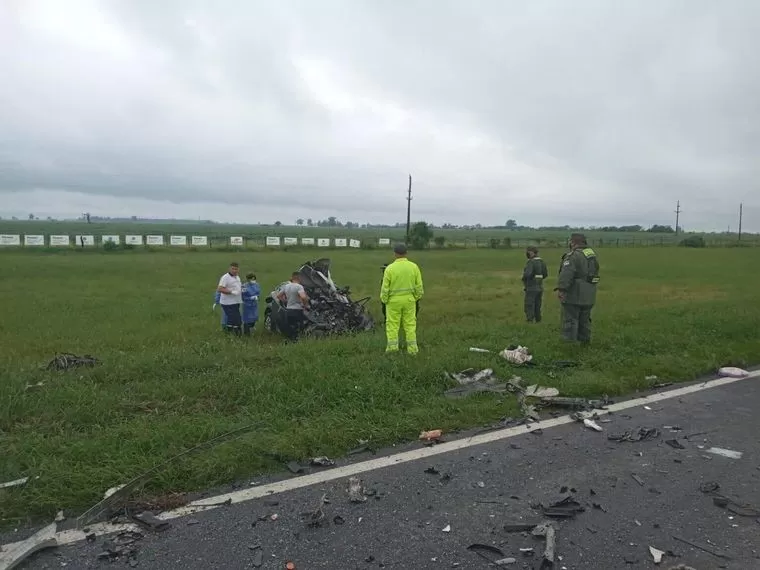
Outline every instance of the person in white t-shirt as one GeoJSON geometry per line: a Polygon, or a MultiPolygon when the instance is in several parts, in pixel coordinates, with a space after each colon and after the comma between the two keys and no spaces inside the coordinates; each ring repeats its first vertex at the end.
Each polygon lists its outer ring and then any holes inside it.
{"type": "Polygon", "coordinates": [[[242,320],[240,310],[242,299],[242,284],[239,275],[239,263],[233,262],[226,273],[220,278],[217,289],[220,293],[220,303],[227,317],[227,330],[234,332],[237,336],[241,335],[242,320]]]}

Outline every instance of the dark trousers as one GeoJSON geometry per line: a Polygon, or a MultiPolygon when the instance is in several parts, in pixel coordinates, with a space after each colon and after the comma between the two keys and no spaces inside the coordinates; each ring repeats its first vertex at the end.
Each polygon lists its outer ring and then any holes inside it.
{"type": "Polygon", "coordinates": [[[243,333],[246,335],[250,335],[252,331],[255,326],[257,321],[253,321],[249,322],[243,323],[243,333]]]}
{"type": "Polygon", "coordinates": [[[593,306],[562,303],[562,337],[564,341],[587,343],[591,342],[591,313],[593,306]]]}
{"type": "Polygon", "coordinates": [[[525,290],[524,308],[526,319],[530,322],[540,322],[542,319],[542,312],[541,314],[543,291],[541,290],[525,290]]]}
{"type": "Polygon", "coordinates": [[[304,318],[303,311],[302,309],[285,309],[285,333],[287,338],[292,341],[296,341],[304,318]]]}
{"type": "Polygon", "coordinates": [[[241,334],[242,319],[240,311],[240,304],[235,304],[227,305],[223,304],[222,307],[227,318],[227,330],[230,330],[237,335],[241,334]]]}

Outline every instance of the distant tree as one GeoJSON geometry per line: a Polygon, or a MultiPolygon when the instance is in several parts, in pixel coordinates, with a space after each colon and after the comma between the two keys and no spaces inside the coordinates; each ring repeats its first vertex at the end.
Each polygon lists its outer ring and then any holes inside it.
{"type": "Polygon", "coordinates": [[[435,243],[437,247],[441,248],[444,246],[445,242],[445,236],[436,236],[434,239],[434,243],[435,243]]]}
{"type": "Polygon", "coordinates": [[[333,227],[337,226],[337,218],[334,216],[330,216],[329,218],[328,216],[327,224],[329,227],[333,227]]]}
{"type": "Polygon", "coordinates": [[[308,218],[306,222],[307,226],[312,227],[314,224],[312,218],[308,218]]]}
{"type": "Polygon", "coordinates": [[[509,230],[515,230],[518,226],[516,221],[513,219],[508,219],[505,225],[505,228],[509,230]]]}
{"type": "Polygon", "coordinates": [[[299,226],[303,226],[304,222],[304,220],[300,218],[296,220],[296,224],[299,226]]]}
{"type": "Polygon", "coordinates": [[[133,221],[137,221],[138,217],[137,219],[137,216],[133,215],[132,217],[131,215],[131,220],[133,221]]]}
{"type": "Polygon", "coordinates": [[[428,247],[429,243],[434,237],[433,232],[425,221],[421,221],[413,224],[410,230],[410,244],[413,249],[423,249],[428,247]]]}
{"type": "Polygon", "coordinates": [[[274,225],[278,227],[282,225],[283,224],[279,221],[276,221],[274,225]]]}
{"type": "Polygon", "coordinates": [[[34,220],[35,217],[34,214],[30,213],[28,216],[29,221],[30,220],[34,220]]]}
{"type": "Polygon", "coordinates": [[[11,216],[13,217],[11,219],[15,221],[19,219],[15,216],[11,216]]]}
{"type": "Polygon", "coordinates": [[[645,231],[652,233],[676,233],[672,226],[668,225],[667,226],[663,225],[654,225],[645,231]]]}

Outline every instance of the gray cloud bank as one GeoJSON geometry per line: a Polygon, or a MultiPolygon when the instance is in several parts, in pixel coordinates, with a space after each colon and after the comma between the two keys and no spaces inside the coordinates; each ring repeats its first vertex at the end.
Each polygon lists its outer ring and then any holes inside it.
{"type": "Polygon", "coordinates": [[[88,210],[103,215],[155,215],[257,222],[335,215],[344,220],[378,222],[402,219],[407,173],[414,175],[415,215],[437,222],[502,224],[508,217],[529,224],[578,224],[673,223],[675,200],[682,200],[685,226],[722,230],[735,223],[739,201],[745,204],[746,229],[760,229],[760,161],[760,66],[759,1],[706,1],[513,0],[372,2],[365,0],[180,1],[8,0],[0,7],[0,211],[52,215],[88,210]]]}

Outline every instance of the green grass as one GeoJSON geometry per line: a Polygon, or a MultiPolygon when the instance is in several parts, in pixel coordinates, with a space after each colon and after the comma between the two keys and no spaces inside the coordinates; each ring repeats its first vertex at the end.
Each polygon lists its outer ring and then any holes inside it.
{"type": "MultiPolygon", "coordinates": [[[[554,385],[568,396],[620,395],[647,386],[646,375],[656,375],[662,380],[687,380],[726,364],[747,365],[758,361],[760,320],[760,250],[600,249],[603,278],[595,311],[593,346],[577,353],[558,341],[558,306],[552,294],[560,250],[543,250],[551,270],[545,300],[545,322],[536,327],[523,324],[520,273],[524,259],[521,251],[431,251],[413,255],[423,270],[426,291],[418,331],[422,349],[418,358],[384,356],[384,332],[284,346],[281,338],[261,333],[246,342],[224,337],[219,329],[220,314],[211,312],[213,289],[233,254],[189,252],[157,255],[143,252],[38,254],[0,253],[0,295],[4,301],[0,332],[0,482],[23,476],[40,477],[21,488],[0,490],[0,526],[50,519],[59,508],[73,515],[97,502],[107,488],[124,482],[182,450],[227,431],[257,421],[264,427],[250,434],[183,461],[158,475],[144,490],[149,494],[197,490],[281,468],[284,460],[320,455],[340,456],[366,438],[377,447],[416,438],[422,429],[442,428],[447,431],[489,423],[515,411],[513,398],[487,394],[456,401],[444,398],[443,372],[472,367],[492,367],[506,378],[516,371],[498,357],[467,352],[470,345],[501,349],[514,342],[529,346],[539,362],[576,357],[583,366],[548,377],[540,368],[517,371],[529,381],[554,385]],[[98,368],[54,373],[39,370],[59,351],[94,354],[104,362],[98,368]],[[42,381],[45,386],[28,392],[24,386],[42,381]]],[[[336,282],[350,285],[357,296],[372,295],[371,311],[379,317],[377,297],[382,264],[389,254],[378,251],[331,251],[336,282]]],[[[244,272],[255,269],[265,291],[288,276],[309,254],[303,253],[234,254],[244,272]]]]}

